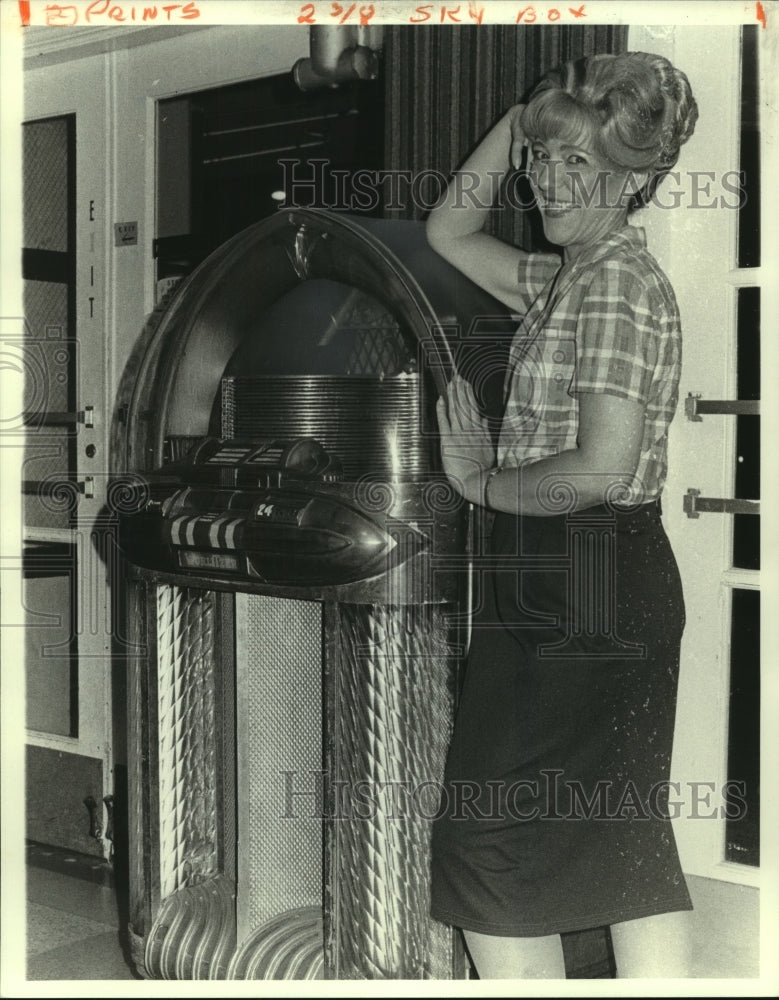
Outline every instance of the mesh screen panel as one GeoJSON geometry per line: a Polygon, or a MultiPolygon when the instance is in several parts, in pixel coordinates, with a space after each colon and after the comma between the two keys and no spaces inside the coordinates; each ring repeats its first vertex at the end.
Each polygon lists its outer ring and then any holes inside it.
{"type": "Polygon", "coordinates": [[[25,318],[27,324],[28,338],[25,348],[27,362],[25,392],[25,408],[38,412],[48,410],[67,410],[70,386],[76,359],[76,344],[67,338],[68,285],[43,281],[25,280],[23,286],[25,318]]]}
{"type": "Polygon", "coordinates": [[[27,727],[36,731],[71,736],[73,725],[70,690],[71,680],[70,642],[71,638],[71,584],[69,571],[42,578],[25,579],[24,584],[24,597],[26,612],[25,644],[27,727]]]}
{"type": "Polygon", "coordinates": [[[62,118],[29,123],[23,128],[23,182],[24,246],[31,248],[67,252],[68,233],[67,228],[67,181],[68,129],[66,120],[62,118]]]}
{"type": "Polygon", "coordinates": [[[317,792],[321,785],[322,755],[322,612],[319,603],[236,594],[238,805],[238,939],[239,943],[268,919],[295,908],[322,904],[322,819],[317,792]]]}
{"type": "Polygon", "coordinates": [[[348,360],[346,372],[352,375],[369,375],[392,376],[407,368],[408,363],[417,360],[409,355],[409,348],[405,343],[397,323],[373,301],[364,296],[355,297],[354,306],[347,320],[348,325],[356,334],[352,340],[352,350],[348,360]]]}
{"type": "Polygon", "coordinates": [[[69,474],[69,436],[67,428],[47,428],[45,441],[33,440],[37,447],[28,449],[23,468],[23,479],[41,484],[35,491],[24,496],[24,521],[27,526],[68,529],[72,524],[72,520],[76,517],[79,501],[79,494],[75,483],[66,481],[69,474]]]}
{"type": "Polygon", "coordinates": [[[67,337],[68,286],[58,283],[28,280],[24,284],[24,304],[28,335],[25,344],[25,371],[24,404],[33,421],[28,430],[28,446],[23,479],[44,483],[41,492],[24,496],[24,516],[26,525],[38,527],[68,528],[78,506],[78,495],[74,485],[66,483],[72,469],[72,446],[68,440],[71,433],[68,428],[46,427],[35,423],[35,417],[50,411],[67,411],[72,409],[72,397],[77,366],[77,343],[67,337]],[[46,496],[47,489],[56,483],[55,492],[46,496]]]}

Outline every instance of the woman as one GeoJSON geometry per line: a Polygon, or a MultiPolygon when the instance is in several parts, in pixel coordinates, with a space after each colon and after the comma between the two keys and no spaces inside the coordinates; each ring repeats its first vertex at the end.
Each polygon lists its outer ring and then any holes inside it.
{"type": "Polygon", "coordinates": [[[631,53],[579,59],[544,77],[526,104],[509,110],[469,158],[426,224],[430,244],[449,261],[524,318],[512,345],[497,452],[471,385],[456,375],[438,409],[444,471],[467,500],[496,512],[489,559],[477,567],[475,611],[468,665],[449,758],[440,817],[434,825],[432,911],[437,919],[461,927],[480,978],[565,977],[559,933],[610,925],[619,976],[684,976],[688,970],[688,896],[666,810],[684,604],[678,572],[661,523],[659,501],[666,473],[667,430],[677,403],[681,352],[679,316],[672,288],[645,246],[643,230],[628,224],[628,213],[648,200],[694,128],[697,111],[686,77],[661,56],[631,53]],[[548,241],[562,248],[562,256],[524,253],[482,232],[498,184],[510,167],[518,168],[525,145],[529,147],[529,172],[548,241]]]}

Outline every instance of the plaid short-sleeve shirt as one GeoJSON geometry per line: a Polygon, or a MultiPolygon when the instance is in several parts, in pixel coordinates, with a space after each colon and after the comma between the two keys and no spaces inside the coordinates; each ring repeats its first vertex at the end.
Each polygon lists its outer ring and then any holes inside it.
{"type": "Polygon", "coordinates": [[[585,392],[601,392],[639,401],[645,408],[644,432],[631,502],[647,501],[660,495],[666,477],[668,427],[676,409],[681,363],[681,328],[676,298],[668,279],[647,249],[644,229],[627,226],[562,266],[556,255],[531,254],[520,264],[519,285],[527,294],[527,312],[513,340],[506,382],[506,404],[498,446],[498,465],[519,466],[577,447],[579,395],[585,392]]]}

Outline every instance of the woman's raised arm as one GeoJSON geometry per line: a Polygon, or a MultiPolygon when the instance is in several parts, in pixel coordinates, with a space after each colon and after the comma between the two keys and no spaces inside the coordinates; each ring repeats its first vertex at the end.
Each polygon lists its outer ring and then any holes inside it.
{"type": "Polygon", "coordinates": [[[437,252],[476,283],[510,308],[524,313],[527,303],[517,284],[517,275],[520,259],[528,256],[525,252],[483,232],[484,224],[508,168],[519,167],[524,140],[519,123],[522,106],[517,105],[501,118],[453,177],[442,201],[430,214],[426,229],[428,241],[437,252]]]}

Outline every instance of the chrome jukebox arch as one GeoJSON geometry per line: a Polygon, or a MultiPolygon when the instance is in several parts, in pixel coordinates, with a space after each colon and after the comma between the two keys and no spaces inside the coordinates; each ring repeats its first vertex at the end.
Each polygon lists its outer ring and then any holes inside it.
{"type": "Polygon", "coordinates": [[[467,510],[440,472],[433,406],[456,362],[478,353],[482,333],[512,327],[504,309],[428,250],[421,225],[290,209],[241,233],[218,250],[181,284],[141,336],[122,380],[113,430],[115,475],[128,489],[120,514],[125,632],[133,649],[128,673],[131,925],[137,964],[145,976],[172,978],[449,978],[463,975],[462,956],[451,931],[428,917],[429,833],[451,725],[460,659],[469,538],[467,510]]]}
{"type": "Polygon", "coordinates": [[[483,315],[505,315],[505,310],[443,262],[427,248],[421,226],[400,222],[368,220],[303,209],[284,212],[241,233],[217,250],[175,291],[162,318],[148,329],[131,358],[120,389],[116,445],[128,468],[154,468],[162,464],[164,438],[169,434],[205,435],[220,379],[235,349],[256,330],[258,318],[296,288],[312,281],[337,283],[352,293],[373,301],[376,320],[382,313],[400,326],[403,336],[426,363],[436,389],[442,391],[453,364],[452,345],[444,330],[483,315]]]}

